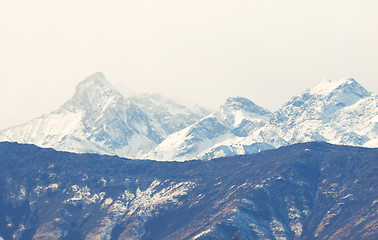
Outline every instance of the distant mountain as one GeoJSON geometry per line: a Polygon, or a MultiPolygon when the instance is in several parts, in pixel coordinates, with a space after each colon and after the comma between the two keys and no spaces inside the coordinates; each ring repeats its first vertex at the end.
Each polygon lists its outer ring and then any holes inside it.
{"type": "Polygon", "coordinates": [[[106,79],[102,73],[95,73],[77,85],[74,96],[56,111],[32,120],[26,123],[0,131],[0,141],[13,141],[21,143],[30,143],[45,147],[50,147],[60,150],[75,152],[89,152],[124,156],[136,158],[142,156],[154,148],[170,134],[192,124],[209,113],[206,109],[200,108],[191,109],[157,95],[147,95],[135,96],[125,99],[106,79]]]}
{"type": "Polygon", "coordinates": [[[231,97],[216,111],[211,113],[202,107],[188,107],[157,94],[149,94],[135,95],[125,98],[107,81],[102,73],[95,73],[77,85],[75,95],[56,111],[32,120],[26,123],[0,131],[0,141],[8,141],[35,144],[42,147],[50,147],[59,150],[81,153],[95,153],[142,159],[168,160],[209,159],[220,157],[254,153],[292,144],[313,141],[319,141],[356,146],[378,147],[378,97],[370,93],[351,77],[336,81],[324,80],[299,95],[294,97],[275,112],[271,112],[243,97],[231,97]]]}
{"type": "MultiPolygon", "coordinates": [[[[341,143],[353,145],[362,145],[366,142],[362,139],[357,141],[346,136],[353,135],[359,136],[359,133],[353,132],[352,128],[360,123],[355,121],[354,124],[347,127],[342,127],[353,118],[361,120],[371,120],[372,115],[378,115],[378,110],[377,105],[369,110],[372,112],[361,112],[361,114],[353,114],[351,115],[346,113],[360,104],[360,100],[369,98],[371,94],[353,79],[348,78],[333,82],[329,80],[325,80],[312,87],[299,96],[293,98],[274,114],[273,121],[284,133],[284,138],[290,143],[295,143],[309,141],[324,141],[336,143],[341,143]],[[344,131],[335,131],[341,127],[344,131]]],[[[359,138],[365,138],[362,134],[359,138]]],[[[373,137],[377,137],[376,133],[373,137]]]]}
{"type": "MultiPolygon", "coordinates": [[[[135,95],[127,99],[140,108],[144,112],[148,115],[148,117],[155,120],[167,134],[171,134],[184,128],[191,124],[197,122],[201,118],[209,114],[209,110],[205,108],[199,106],[195,106],[189,107],[183,105],[170,99],[168,99],[157,93],[152,94],[145,94],[135,95]]],[[[167,138],[167,135],[163,136],[167,138]]]]}
{"type": "Polygon", "coordinates": [[[246,98],[237,97],[227,99],[225,104],[221,106],[219,110],[200,120],[196,123],[182,130],[171,135],[166,139],[147,156],[147,158],[164,160],[165,159],[186,160],[196,158],[203,158],[210,159],[219,156],[242,154],[250,153],[248,150],[252,148],[254,152],[275,148],[267,142],[259,142],[260,139],[257,139],[247,147],[239,145],[233,145],[231,149],[219,149],[218,146],[222,147],[229,142],[235,142],[244,137],[249,135],[258,129],[267,124],[271,116],[269,111],[255,104],[246,98]],[[215,148],[217,152],[213,153],[215,148]]]}
{"type": "Polygon", "coordinates": [[[257,106],[245,98],[241,103],[234,99],[243,99],[241,98],[232,98],[216,112],[201,120],[189,127],[171,135],[146,156],[153,159],[170,159],[179,160],[191,158],[210,159],[217,157],[260,152],[261,151],[291,144],[313,141],[322,141],[337,144],[343,144],[357,146],[378,147],[378,97],[371,94],[353,79],[347,78],[333,82],[329,80],[325,80],[295,97],[275,112],[271,113],[259,107],[248,108],[249,105],[257,106]]]}
{"type": "Polygon", "coordinates": [[[256,154],[216,159],[209,161],[161,162],[142,160],[132,160],[92,154],[75,154],[14,143],[0,143],[0,239],[160,239],[195,239],[199,240],[248,239],[358,239],[373,240],[378,239],[378,174],[378,149],[341,146],[315,142],[289,146],[256,154]]]}

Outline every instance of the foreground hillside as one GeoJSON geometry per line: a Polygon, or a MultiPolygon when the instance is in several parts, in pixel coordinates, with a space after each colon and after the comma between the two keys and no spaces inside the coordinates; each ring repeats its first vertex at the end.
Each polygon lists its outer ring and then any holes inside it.
{"type": "Polygon", "coordinates": [[[378,198],[377,187],[378,149],[370,149],[332,145],[325,143],[304,143],[267,151],[258,154],[216,159],[210,161],[160,162],[144,160],[132,160],[92,154],[77,154],[39,148],[35,146],[0,142],[0,239],[378,239],[378,198]]]}

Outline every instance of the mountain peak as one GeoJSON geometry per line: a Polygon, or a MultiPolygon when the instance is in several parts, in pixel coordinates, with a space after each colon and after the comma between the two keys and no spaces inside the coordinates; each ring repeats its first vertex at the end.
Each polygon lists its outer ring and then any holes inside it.
{"type": "Polygon", "coordinates": [[[324,123],[329,123],[335,115],[339,114],[338,111],[354,104],[360,100],[371,96],[371,93],[361,86],[357,81],[352,78],[344,78],[337,81],[333,81],[326,79],[321,81],[311,88],[302,93],[301,95],[294,97],[286,104],[282,108],[278,110],[276,115],[280,117],[276,118],[281,120],[279,121],[285,121],[291,128],[293,125],[304,124],[308,120],[320,120],[324,123]]]}
{"type": "Polygon", "coordinates": [[[76,92],[80,92],[84,91],[88,89],[95,88],[99,88],[111,90],[115,90],[111,84],[108,81],[105,76],[102,72],[97,72],[89,76],[79,83],[76,87],[76,92]]]}
{"type": "Polygon", "coordinates": [[[228,97],[224,105],[222,106],[226,106],[228,107],[236,110],[245,109],[246,107],[253,106],[258,106],[255,104],[250,100],[246,98],[242,97],[228,97]]]}
{"type": "Polygon", "coordinates": [[[229,97],[226,101],[224,105],[221,106],[221,109],[243,110],[249,112],[263,114],[263,115],[271,113],[269,111],[259,106],[249,99],[242,97],[229,97]]]}
{"type": "Polygon", "coordinates": [[[229,125],[233,128],[237,128],[240,124],[244,122],[244,120],[251,121],[254,119],[259,119],[258,121],[264,118],[266,121],[271,113],[267,110],[257,105],[250,100],[246,98],[242,97],[230,97],[225,101],[227,102],[220,107],[220,112],[223,119],[229,125]]]}
{"type": "Polygon", "coordinates": [[[106,78],[102,72],[98,72],[89,76],[79,83],[76,87],[74,95],[71,100],[70,100],[63,106],[70,109],[75,106],[81,109],[95,109],[101,104],[105,103],[107,98],[108,99],[116,97],[118,98],[123,96],[108,82],[106,78]]]}
{"type": "Polygon", "coordinates": [[[326,96],[332,93],[337,91],[340,92],[353,92],[356,94],[362,96],[360,97],[365,97],[370,95],[370,93],[364,88],[354,79],[350,77],[346,77],[348,78],[344,78],[337,81],[332,81],[328,79],[325,79],[321,81],[311,88],[306,91],[312,95],[315,95],[326,96]]]}

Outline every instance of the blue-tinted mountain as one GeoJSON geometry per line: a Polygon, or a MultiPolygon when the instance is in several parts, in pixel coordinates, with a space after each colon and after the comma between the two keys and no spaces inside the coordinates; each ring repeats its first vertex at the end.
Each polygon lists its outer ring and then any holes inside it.
{"type": "Polygon", "coordinates": [[[195,239],[199,240],[232,239],[378,239],[378,195],[377,190],[378,174],[378,150],[313,142],[289,146],[256,154],[216,159],[209,161],[161,162],[142,160],[133,160],[93,154],[75,154],[14,143],[0,143],[0,238],[5,239],[195,239]]]}

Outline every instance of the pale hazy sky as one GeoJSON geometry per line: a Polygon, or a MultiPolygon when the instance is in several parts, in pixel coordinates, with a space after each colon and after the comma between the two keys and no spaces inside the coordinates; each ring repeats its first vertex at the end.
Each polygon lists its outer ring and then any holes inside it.
{"type": "Polygon", "coordinates": [[[271,110],[275,110],[291,98],[325,78],[336,80],[345,77],[353,77],[369,91],[378,93],[378,0],[235,0],[231,1],[215,0],[137,0],[133,1],[121,0],[67,0],[63,1],[47,0],[1,0],[0,8],[0,129],[21,123],[57,108],[72,96],[76,84],[92,73],[102,71],[113,85],[125,84],[138,93],[156,92],[191,103],[196,103],[216,108],[231,96],[243,96],[271,110]]]}

